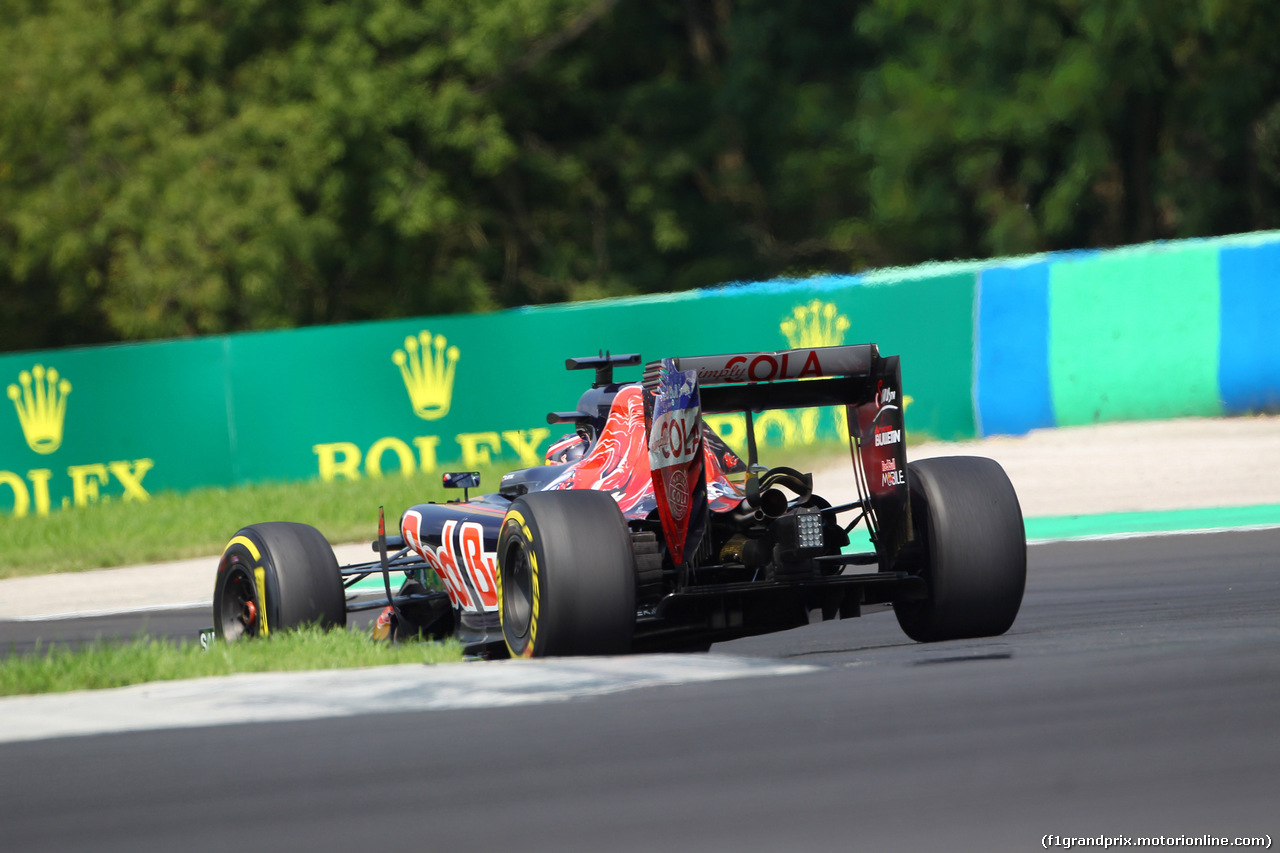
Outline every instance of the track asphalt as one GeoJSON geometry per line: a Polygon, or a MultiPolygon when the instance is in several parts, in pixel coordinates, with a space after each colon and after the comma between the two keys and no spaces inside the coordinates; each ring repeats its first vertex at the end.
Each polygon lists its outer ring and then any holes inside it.
{"type": "MultiPolygon", "coordinates": [[[[626,661],[637,668],[660,663],[657,675],[593,660],[587,670],[518,661],[460,666],[501,694],[510,674],[548,701],[440,707],[443,685],[389,668],[381,682],[366,671],[327,674],[338,711],[322,718],[259,722],[275,701],[294,707],[311,701],[286,679],[275,690],[195,696],[188,681],[177,727],[0,743],[0,849],[46,853],[137,851],[412,850],[633,851],[1026,851],[1044,848],[1045,838],[1280,838],[1280,742],[1275,713],[1280,704],[1279,529],[1041,545],[1030,548],[1027,591],[1017,623],[1002,637],[935,644],[909,642],[885,612],[717,645],[710,654],[681,656],[684,673],[665,667],[666,657],[626,661]]],[[[90,704],[59,718],[85,727],[97,715],[120,720],[120,707],[90,704]]],[[[137,710],[148,717],[168,703],[163,693],[130,688],[137,710]]],[[[34,696],[0,700],[0,720],[20,717],[17,706],[34,696]]],[[[1219,843],[1194,843],[1187,850],[1227,849],[1219,843]]]]}

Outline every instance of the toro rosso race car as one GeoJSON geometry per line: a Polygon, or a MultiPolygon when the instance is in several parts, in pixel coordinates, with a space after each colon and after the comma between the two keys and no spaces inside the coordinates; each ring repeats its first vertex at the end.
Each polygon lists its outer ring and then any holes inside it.
{"type": "Polygon", "coordinates": [[[231,539],[218,566],[213,608],[215,633],[228,641],[312,623],[345,626],[349,612],[381,609],[374,636],[457,637],[470,653],[486,656],[549,656],[705,649],[714,642],[792,628],[820,618],[857,617],[866,605],[891,605],[907,636],[923,642],[998,635],[1009,629],[1019,611],[1025,583],[1026,547],[1022,516],[1014,488],[997,462],[981,457],[949,457],[906,463],[899,360],[869,344],[665,359],[644,365],[642,382],[615,383],[614,367],[640,365],[639,354],[568,359],[568,370],[595,369],[594,381],[573,411],[550,413],[547,421],[574,429],[548,449],[547,464],[503,475],[497,493],[471,497],[478,473],[444,474],[445,485],[464,489],[462,500],[411,506],[400,517],[399,532],[387,536],[380,514],[376,560],[339,568],[329,542],[309,525],[277,522],[246,526],[231,539]],[[813,491],[812,475],[786,466],[759,465],[752,416],[768,409],[844,406],[857,499],[834,505],[813,491]],[[745,415],[746,459],[742,459],[702,419],[713,412],[745,415]],[[380,575],[385,595],[369,602],[346,593],[354,583],[380,575]],[[863,524],[872,549],[851,549],[849,532],[863,524]]]}

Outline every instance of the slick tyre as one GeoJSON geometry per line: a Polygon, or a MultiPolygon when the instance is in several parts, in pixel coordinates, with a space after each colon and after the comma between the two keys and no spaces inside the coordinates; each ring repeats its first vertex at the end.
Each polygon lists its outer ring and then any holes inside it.
{"type": "Polygon", "coordinates": [[[246,636],[263,636],[313,623],[325,628],[346,625],[345,594],[335,555],[330,545],[319,531],[307,525],[287,522],[254,524],[241,529],[227,544],[219,564],[213,600],[214,627],[218,637],[231,642],[246,636]]]}
{"type": "Polygon", "coordinates": [[[992,459],[977,457],[941,457],[909,463],[908,472],[912,520],[917,544],[909,550],[906,568],[925,577],[929,592],[927,599],[897,603],[893,606],[901,628],[914,640],[925,642],[1001,635],[1011,627],[1021,606],[1026,576],[1026,541],[1022,515],[1016,494],[1004,470],[992,459]]]}
{"type": "Polygon", "coordinates": [[[583,490],[532,493],[515,499],[506,515],[498,539],[498,585],[500,618],[505,642],[513,657],[625,654],[630,651],[635,624],[636,579],[630,531],[615,501],[605,492],[583,490]]]}

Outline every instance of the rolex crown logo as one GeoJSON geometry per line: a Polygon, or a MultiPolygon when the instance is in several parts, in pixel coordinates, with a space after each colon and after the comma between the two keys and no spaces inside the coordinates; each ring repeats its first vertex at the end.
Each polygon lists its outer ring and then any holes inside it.
{"type": "Polygon", "coordinates": [[[403,349],[397,349],[391,358],[399,368],[415,413],[425,420],[437,420],[446,416],[449,412],[455,371],[460,352],[457,346],[448,346],[446,338],[442,335],[432,336],[429,331],[423,330],[416,336],[406,337],[403,349]]]}
{"type": "Polygon", "coordinates": [[[51,454],[59,448],[62,438],[67,396],[72,390],[71,382],[61,377],[56,369],[37,364],[29,371],[23,370],[19,376],[19,384],[10,384],[7,390],[9,398],[13,401],[24,436],[30,448],[39,454],[51,454]]]}
{"type": "Polygon", "coordinates": [[[835,304],[815,299],[807,305],[798,306],[793,309],[793,316],[783,320],[780,325],[780,329],[787,339],[791,348],[808,348],[840,345],[844,343],[845,333],[850,328],[850,320],[844,315],[839,313],[835,304]]]}

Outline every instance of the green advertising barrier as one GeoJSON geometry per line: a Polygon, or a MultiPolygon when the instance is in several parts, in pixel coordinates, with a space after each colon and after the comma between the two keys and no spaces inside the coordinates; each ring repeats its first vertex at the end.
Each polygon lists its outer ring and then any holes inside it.
{"type": "MultiPolygon", "coordinates": [[[[275,480],[360,478],[474,465],[501,458],[513,466],[540,464],[547,446],[567,428],[546,425],[547,411],[572,409],[592,376],[564,371],[564,358],[598,352],[639,352],[645,358],[874,342],[887,354],[902,355],[908,430],[948,439],[972,437],[975,426],[971,400],[975,274],[970,266],[951,265],[854,277],[835,277],[735,286],[682,294],[507,311],[488,315],[423,318],[235,335],[207,339],[0,356],[0,374],[11,385],[12,414],[0,424],[0,511],[15,515],[41,514],[107,497],[139,501],[155,490],[275,480]],[[41,432],[62,431],[56,448],[41,432]]],[[[845,438],[842,410],[768,412],[757,419],[757,435],[766,450],[845,438]]],[[[719,415],[712,423],[735,446],[744,443],[745,419],[719,415]]],[[[638,379],[640,368],[619,369],[619,380],[638,379]]]]}
{"type": "Polygon", "coordinates": [[[145,500],[156,489],[183,490],[204,485],[228,483],[233,477],[226,407],[228,397],[225,337],[158,344],[76,349],[0,356],[0,378],[11,404],[0,421],[0,511],[17,516],[47,514],[51,509],[85,505],[101,499],[145,500]]]}
{"type": "MultiPolygon", "coordinates": [[[[902,358],[906,428],[913,438],[962,439],[976,435],[975,399],[983,399],[990,424],[1069,425],[1223,413],[1223,384],[1231,380],[1237,410],[1265,393],[1277,360],[1265,320],[1274,313],[1270,274],[1274,260],[1252,262],[1274,233],[1140,246],[1099,253],[1062,253],[1035,259],[939,264],[862,274],[734,285],[694,292],[512,310],[486,315],[416,318],[190,340],[0,355],[0,381],[11,403],[0,416],[0,513],[23,517],[104,500],[142,501],[156,491],[263,481],[362,478],[473,467],[498,459],[512,467],[541,464],[546,448],[567,429],[546,424],[547,411],[572,409],[593,376],[564,371],[565,357],[638,351],[644,359],[871,342],[902,358]],[[1236,372],[1252,370],[1247,401],[1236,372]],[[1031,419],[1018,415],[1024,403],[1035,410],[1031,419]],[[975,359],[987,370],[980,389],[975,359]]],[[[764,461],[786,461],[777,451],[848,437],[841,410],[768,411],[755,418],[764,461]]],[[[736,448],[745,445],[745,418],[720,414],[707,419],[736,448]]],[[[640,368],[622,368],[618,380],[638,380],[640,368]]]]}
{"type": "MultiPolygon", "coordinates": [[[[616,300],[470,316],[417,319],[232,337],[230,349],[230,386],[236,390],[232,417],[237,480],[376,477],[389,473],[437,470],[447,464],[468,468],[499,458],[526,465],[540,464],[549,442],[567,430],[545,424],[547,411],[572,409],[592,375],[564,371],[565,358],[607,349],[615,353],[640,352],[646,360],[668,354],[700,354],[859,342],[878,338],[885,352],[902,354],[909,389],[908,426],[945,438],[972,437],[971,379],[973,276],[968,272],[870,285],[845,277],[816,290],[809,281],[791,286],[730,288],[656,298],[616,300]],[[915,325],[879,321],[901,314],[904,301],[931,303],[932,309],[915,325]]],[[[845,438],[842,411],[770,412],[758,419],[758,436],[765,447],[794,446],[845,438]]],[[[723,415],[713,423],[734,444],[745,435],[745,419],[723,415]]],[[[618,379],[639,379],[640,368],[618,370],[618,379]]]]}

